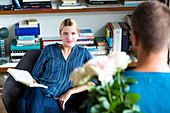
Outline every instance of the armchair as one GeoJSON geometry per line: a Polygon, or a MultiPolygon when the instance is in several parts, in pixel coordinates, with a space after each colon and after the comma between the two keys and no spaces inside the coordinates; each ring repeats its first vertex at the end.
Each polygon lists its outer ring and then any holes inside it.
{"type": "MultiPolygon", "coordinates": [[[[24,91],[26,88],[26,86],[20,83],[15,81],[12,76],[9,76],[5,82],[3,88],[2,99],[5,107],[8,113],[17,113],[16,104],[20,97],[24,95],[24,91]]],[[[17,69],[21,69],[29,71],[31,74],[34,65],[40,54],[42,50],[40,49],[36,49],[38,50],[31,50],[27,51],[25,55],[23,56],[21,60],[16,67],[17,69]]],[[[86,109],[82,109],[80,110],[78,109],[79,107],[87,96],[87,92],[86,91],[78,94],[76,94],[76,100],[73,101],[75,102],[68,101],[74,104],[63,112],[68,113],[85,113],[86,111],[86,109]]],[[[44,113],[49,113],[49,111],[45,111],[44,113]]],[[[49,106],[44,106],[47,107],[49,106]]]]}
{"type": "MultiPolygon", "coordinates": [[[[26,86],[20,83],[15,81],[12,76],[9,76],[5,82],[3,86],[2,99],[5,107],[8,113],[17,113],[16,108],[16,106],[15,106],[20,97],[23,96],[24,92],[24,91],[26,88],[26,86]]],[[[31,74],[34,65],[39,56],[41,52],[40,48],[39,50],[33,50],[27,51],[25,55],[23,56],[21,60],[16,67],[16,69],[21,69],[29,71],[31,74]]]]}

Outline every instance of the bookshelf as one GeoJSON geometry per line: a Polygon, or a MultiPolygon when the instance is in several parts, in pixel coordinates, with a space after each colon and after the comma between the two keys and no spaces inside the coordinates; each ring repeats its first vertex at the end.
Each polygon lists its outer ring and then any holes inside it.
{"type": "MultiPolygon", "coordinates": [[[[55,17],[60,17],[64,18],[68,16],[68,17],[73,14],[76,16],[78,15],[78,18],[82,13],[82,15],[85,14],[86,16],[86,18],[88,18],[87,16],[92,15],[90,14],[95,14],[100,15],[100,13],[102,18],[103,13],[106,13],[107,16],[107,13],[113,15],[111,16],[115,15],[114,12],[118,12],[119,13],[123,12],[123,15],[127,13],[125,12],[131,12],[137,7],[126,7],[122,6],[120,7],[116,7],[96,8],[92,8],[74,9],[50,9],[32,10],[22,10],[4,11],[0,11],[0,17],[3,17],[0,20],[3,21],[5,21],[2,26],[7,26],[7,28],[11,30],[10,32],[11,34],[7,40],[7,47],[9,46],[10,42],[11,39],[16,37],[15,36],[13,31],[13,27],[11,27],[11,24],[15,25],[14,24],[17,22],[26,19],[28,14],[29,16],[27,17],[32,18],[38,18],[39,21],[44,21],[44,18],[46,16],[48,16],[50,18],[54,18],[53,15],[55,15],[55,17]],[[10,17],[14,17],[13,20],[8,23],[7,18],[9,18],[10,17]],[[61,16],[64,15],[64,17],[61,16]],[[22,18],[17,18],[20,17],[22,18]],[[52,17],[51,15],[52,13],[52,17]],[[42,17],[43,19],[41,19],[42,17]]],[[[5,71],[9,68],[16,68],[14,67],[18,64],[16,63],[8,63],[4,65],[0,65],[0,73],[3,72],[7,72],[5,71]]],[[[132,63],[132,64],[128,65],[132,67],[136,65],[132,63]]],[[[8,47],[7,53],[9,52],[9,48],[8,47]]],[[[122,17],[117,17],[120,18],[121,18],[122,21],[122,17]]],[[[41,26],[46,26],[43,22],[44,25],[41,26]]],[[[100,21],[97,23],[101,23],[100,21]]],[[[61,22],[57,22],[55,23],[59,23],[61,22]]],[[[105,20],[108,21],[108,19],[105,20]]],[[[105,23],[102,24],[105,25],[105,23]]],[[[58,26],[57,24],[56,26],[58,26]]],[[[117,16],[117,13],[116,14],[117,16]]]]}
{"type": "Polygon", "coordinates": [[[0,15],[11,15],[26,14],[45,14],[49,13],[47,14],[54,13],[74,13],[89,12],[102,12],[117,11],[132,11],[137,7],[127,7],[121,6],[123,7],[116,7],[100,8],[91,8],[75,9],[50,9],[34,10],[22,10],[6,11],[0,11],[0,15]]]}

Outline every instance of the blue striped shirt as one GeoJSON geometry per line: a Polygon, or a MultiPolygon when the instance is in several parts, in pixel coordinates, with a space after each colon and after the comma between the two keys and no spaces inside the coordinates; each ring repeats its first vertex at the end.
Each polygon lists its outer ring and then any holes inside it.
{"type": "Polygon", "coordinates": [[[44,90],[46,91],[46,96],[49,97],[55,98],[59,96],[66,91],[72,87],[73,82],[70,81],[70,73],[76,68],[81,66],[86,62],[92,58],[92,57],[88,50],[77,45],[76,45],[73,47],[71,52],[66,61],[62,53],[61,47],[56,43],[56,44],[49,45],[44,48],[40,56],[36,62],[33,70],[32,73],[33,78],[37,80],[40,83],[48,86],[48,89],[44,90]]]}

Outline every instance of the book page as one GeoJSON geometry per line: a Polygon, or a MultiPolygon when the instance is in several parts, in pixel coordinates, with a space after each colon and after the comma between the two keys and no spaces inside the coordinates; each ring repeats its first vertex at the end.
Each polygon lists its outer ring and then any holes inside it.
{"type": "Polygon", "coordinates": [[[24,70],[14,69],[9,68],[7,71],[8,72],[11,74],[16,81],[29,83],[33,83],[33,79],[29,72],[24,70]]]}
{"type": "Polygon", "coordinates": [[[27,86],[32,87],[42,87],[47,89],[48,87],[42,84],[34,83],[29,83],[29,85],[27,86]]]}
{"type": "Polygon", "coordinates": [[[8,72],[12,75],[15,80],[24,84],[30,87],[42,87],[47,89],[48,87],[42,84],[34,83],[33,84],[33,79],[31,75],[28,71],[24,70],[14,69],[9,68],[7,71],[8,72]]]}

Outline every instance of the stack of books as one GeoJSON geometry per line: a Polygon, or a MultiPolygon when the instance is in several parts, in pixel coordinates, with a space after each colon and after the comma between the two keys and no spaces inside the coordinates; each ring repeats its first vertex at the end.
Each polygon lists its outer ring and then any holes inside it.
{"type": "Polygon", "coordinates": [[[36,19],[31,19],[29,20],[25,20],[15,24],[15,34],[17,37],[17,39],[12,39],[11,44],[11,48],[10,46],[11,51],[10,56],[10,61],[13,62],[19,62],[20,60],[27,50],[38,49],[40,49],[40,40],[38,35],[40,35],[40,25],[36,19]]]}
{"type": "Polygon", "coordinates": [[[93,56],[95,57],[103,55],[107,55],[109,52],[109,48],[106,40],[105,37],[95,37],[95,40],[94,41],[97,46],[97,51],[93,52],[92,53],[93,56]]]}
{"type": "Polygon", "coordinates": [[[77,40],[77,44],[94,44],[94,35],[91,29],[79,29],[79,36],[77,40]]]}
{"type": "Polygon", "coordinates": [[[109,48],[109,52],[122,51],[126,51],[124,52],[129,53],[129,42],[130,38],[129,38],[130,36],[129,35],[130,27],[128,26],[126,22],[108,22],[106,25],[106,39],[108,43],[110,50],[109,48]]]}
{"type": "Polygon", "coordinates": [[[23,11],[24,10],[28,10],[41,9],[52,9],[51,0],[23,0],[21,6],[23,11]]]}
{"type": "MultiPolygon", "coordinates": [[[[79,38],[77,40],[77,44],[78,44],[88,49],[90,53],[91,53],[93,57],[96,57],[100,55],[104,55],[108,54],[108,50],[104,47],[105,45],[99,41],[101,39],[98,37],[94,37],[94,34],[91,29],[80,29],[79,32],[79,38]],[[102,45],[103,47],[100,46],[102,45]]],[[[106,45],[107,47],[107,42],[106,45]]]]}
{"type": "Polygon", "coordinates": [[[0,10],[14,10],[14,6],[12,2],[12,0],[0,0],[0,10]]]}
{"type": "Polygon", "coordinates": [[[42,49],[46,47],[45,46],[49,45],[50,44],[55,44],[56,43],[63,44],[63,42],[61,38],[62,37],[42,37],[42,48],[41,46],[42,49]]]}
{"type": "Polygon", "coordinates": [[[0,58],[5,58],[6,55],[4,54],[6,53],[5,50],[5,39],[2,39],[0,36],[0,58]]]}
{"type": "Polygon", "coordinates": [[[79,0],[57,0],[57,8],[60,9],[81,9],[85,7],[86,6],[82,5],[81,1],[80,3],[79,0]]]}

